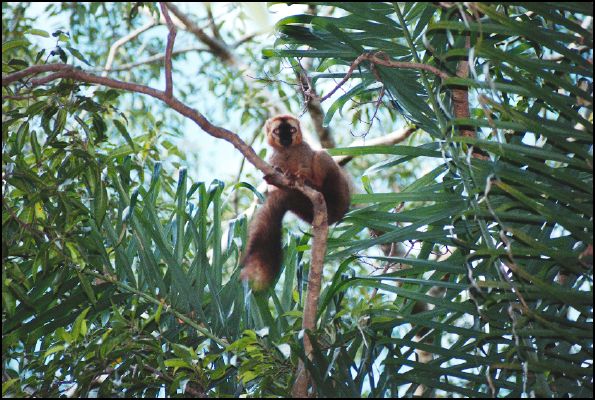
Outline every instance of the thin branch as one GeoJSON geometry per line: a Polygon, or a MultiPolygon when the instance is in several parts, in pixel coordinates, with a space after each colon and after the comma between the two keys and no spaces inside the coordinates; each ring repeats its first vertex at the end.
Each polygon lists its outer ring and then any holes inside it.
{"type": "Polygon", "coordinates": [[[35,98],[38,96],[30,95],[21,95],[23,96],[17,95],[4,95],[3,93],[2,98],[2,100],[14,100],[18,101],[25,100],[30,100],[35,98]]]}
{"type": "Polygon", "coordinates": [[[102,282],[107,282],[115,285],[118,289],[124,293],[134,293],[148,302],[158,306],[163,306],[164,311],[173,315],[177,318],[213,341],[223,348],[229,345],[229,342],[225,339],[221,339],[212,333],[206,328],[197,323],[187,316],[173,308],[172,306],[140,290],[138,290],[118,280],[112,276],[95,272],[88,269],[82,269],[74,264],[74,261],[69,267],[79,272],[93,277],[100,280],[102,282]]]}
{"type": "Polygon", "coordinates": [[[221,36],[214,17],[212,9],[212,3],[208,2],[206,2],[202,4],[204,4],[206,9],[207,15],[207,16],[212,33],[215,38],[219,40],[222,40],[221,36]]]}
{"type": "MultiPolygon", "coordinates": [[[[325,113],[321,104],[320,98],[317,94],[314,84],[308,73],[312,66],[312,58],[307,58],[303,66],[300,59],[298,62],[300,69],[297,73],[304,101],[321,145],[324,148],[335,148],[335,142],[329,126],[324,126],[324,117],[325,113]]],[[[317,6],[313,4],[308,4],[307,13],[317,17],[317,6]]]]}
{"type": "Polygon", "coordinates": [[[133,31],[114,42],[110,48],[107,59],[102,76],[107,76],[107,71],[109,71],[114,62],[116,53],[121,46],[137,37],[142,33],[157,25],[157,21],[153,20],[152,21],[141,27],[133,31]]]}
{"type": "Polygon", "coordinates": [[[235,49],[236,48],[245,43],[251,40],[256,37],[265,33],[267,33],[263,31],[257,31],[245,35],[237,40],[231,47],[235,49]]]}
{"type": "Polygon", "coordinates": [[[167,97],[172,97],[173,93],[172,66],[172,57],[173,47],[177,31],[170,17],[165,3],[161,2],[160,7],[164,17],[169,31],[167,39],[167,43],[165,55],[165,73],[166,87],[165,92],[167,97]]]}
{"type": "MultiPolygon", "coordinates": [[[[165,53],[161,54],[156,54],[147,58],[143,60],[131,63],[126,64],[116,67],[107,70],[107,72],[116,72],[129,70],[134,68],[138,66],[159,62],[165,59],[165,53]]],[[[199,52],[210,52],[210,50],[205,48],[197,47],[188,47],[188,48],[176,50],[172,52],[172,56],[194,51],[199,52]]]]}
{"type": "Polygon", "coordinates": [[[237,64],[235,58],[225,43],[215,38],[211,37],[184,13],[176,6],[170,2],[166,2],[165,4],[170,11],[187,27],[188,31],[192,33],[203,43],[209,48],[214,55],[220,58],[225,62],[231,65],[237,64]]]}
{"type": "Polygon", "coordinates": [[[333,90],[319,100],[323,102],[334,94],[341,86],[347,82],[353,73],[353,72],[358,65],[365,61],[368,61],[374,64],[394,68],[398,68],[422,70],[430,72],[444,80],[450,77],[449,74],[433,66],[421,63],[393,61],[384,52],[375,52],[373,53],[365,53],[356,58],[356,59],[351,65],[345,76],[333,90]]]}
{"type": "MultiPolygon", "coordinates": [[[[191,386],[192,381],[188,381],[186,385],[184,390],[184,394],[190,395],[196,398],[206,398],[208,397],[203,388],[198,390],[191,386]]],[[[165,380],[169,382],[174,382],[175,378],[149,365],[144,364],[143,368],[153,373],[161,379],[165,380]]]]}
{"type": "Polygon", "coordinates": [[[335,143],[329,129],[330,128],[323,125],[324,117],[324,112],[322,108],[319,96],[316,94],[316,90],[307,72],[307,68],[300,65],[301,69],[297,74],[298,79],[300,83],[300,87],[306,107],[309,113],[315,130],[322,147],[325,148],[335,148],[335,143]]]}
{"type": "Polygon", "coordinates": [[[5,86],[25,77],[46,72],[56,72],[43,78],[32,79],[29,84],[33,86],[39,86],[61,78],[67,78],[82,82],[91,83],[127,91],[145,94],[162,101],[179,113],[195,122],[199,127],[212,136],[228,141],[242,153],[252,164],[266,175],[278,176],[276,184],[286,187],[290,187],[290,182],[267,163],[260,159],[253,149],[244,142],[239,136],[228,130],[211,124],[202,114],[173,97],[167,97],[165,92],[143,85],[94,75],[66,64],[47,64],[33,66],[17,72],[3,76],[1,86],[5,86]]]}

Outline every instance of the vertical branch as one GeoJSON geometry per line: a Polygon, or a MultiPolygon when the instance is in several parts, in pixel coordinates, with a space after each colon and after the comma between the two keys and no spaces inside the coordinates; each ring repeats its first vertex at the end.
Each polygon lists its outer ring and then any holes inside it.
{"type": "MultiPolygon", "coordinates": [[[[302,328],[304,332],[304,352],[309,359],[312,359],[313,347],[307,331],[313,332],[316,326],[317,305],[320,297],[324,258],[326,253],[328,229],[327,210],[326,204],[322,194],[306,186],[304,192],[312,202],[314,211],[314,217],[312,222],[314,239],[312,249],[312,256],[310,270],[308,276],[308,286],[303,315],[302,328]]],[[[297,376],[292,389],[292,397],[306,398],[308,394],[308,387],[311,380],[303,362],[300,360],[298,365],[297,376]]]]}
{"type": "MultiPolygon", "coordinates": [[[[456,118],[470,119],[468,92],[468,87],[463,86],[452,89],[451,99],[453,104],[453,111],[456,118]]],[[[458,61],[456,73],[457,77],[466,78],[469,76],[469,64],[468,57],[466,57],[458,61]]],[[[476,136],[473,126],[463,125],[460,128],[460,135],[466,137],[475,138],[476,136]]],[[[472,146],[472,157],[480,159],[489,159],[486,153],[476,146],[472,146]]],[[[465,47],[468,56],[470,47],[470,32],[467,32],[465,38],[465,47]]]]}
{"type": "MultiPolygon", "coordinates": [[[[308,75],[308,70],[310,70],[312,66],[312,58],[307,58],[304,62],[303,66],[299,60],[300,71],[296,71],[300,84],[304,98],[304,102],[309,113],[315,130],[318,136],[320,143],[323,148],[335,148],[335,142],[329,126],[325,127],[323,124],[325,114],[320,101],[320,97],[316,94],[316,90],[311,79],[308,75]]],[[[310,15],[317,16],[317,7],[313,4],[309,4],[307,10],[310,15]]]]}
{"type": "Polygon", "coordinates": [[[335,143],[329,128],[323,126],[324,112],[321,105],[320,98],[316,93],[316,91],[310,78],[307,71],[308,67],[301,66],[301,71],[297,72],[297,76],[299,80],[306,107],[309,113],[319,140],[323,148],[335,148],[335,143]]]}
{"type": "Polygon", "coordinates": [[[172,66],[172,59],[173,47],[177,31],[169,15],[167,8],[163,2],[161,2],[160,7],[166,22],[169,32],[167,39],[167,43],[165,55],[165,76],[166,84],[165,95],[171,98],[173,94],[172,66]]]}
{"type": "MultiPolygon", "coordinates": [[[[469,118],[470,114],[469,110],[468,95],[468,90],[465,86],[460,88],[452,89],[452,97],[454,113],[457,118],[469,118]]],[[[467,78],[469,74],[469,67],[468,58],[462,58],[457,65],[456,76],[462,78],[467,78]]],[[[470,127],[461,127],[461,135],[467,137],[476,137],[475,133],[470,127]]],[[[468,52],[470,48],[470,35],[467,33],[465,37],[465,48],[468,52]]]]}

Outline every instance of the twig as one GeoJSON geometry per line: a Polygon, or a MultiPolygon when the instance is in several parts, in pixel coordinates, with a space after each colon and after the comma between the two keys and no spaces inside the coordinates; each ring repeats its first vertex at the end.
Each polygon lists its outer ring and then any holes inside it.
{"type": "MultiPolygon", "coordinates": [[[[33,66],[2,77],[2,86],[8,85],[22,78],[46,72],[53,72],[53,74],[44,77],[30,80],[30,85],[35,86],[43,85],[60,78],[69,78],[77,81],[96,84],[126,91],[145,94],[160,100],[184,116],[192,120],[206,132],[215,137],[223,139],[229,142],[241,151],[244,156],[266,175],[273,175],[277,172],[269,165],[259,158],[254,151],[241,140],[239,136],[226,129],[212,125],[203,115],[173,97],[166,96],[165,92],[147,86],[129,82],[125,82],[110,78],[95,75],[65,64],[47,64],[33,66]]],[[[288,187],[289,181],[281,179],[288,187]]]]}
{"type": "Polygon", "coordinates": [[[19,101],[24,100],[28,100],[36,98],[36,96],[32,95],[2,95],[2,100],[14,100],[19,101]]]}
{"type": "Polygon", "coordinates": [[[235,49],[236,48],[258,36],[265,33],[264,31],[256,31],[258,32],[253,32],[246,35],[238,39],[231,47],[235,49]]]}
{"type": "MultiPolygon", "coordinates": [[[[398,270],[403,270],[403,263],[397,263],[388,260],[381,274],[382,275],[387,274],[388,270],[394,268],[399,264],[401,266],[398,270]]],[[[387,256],[390,257],[396,257],[398,253],[397,246],[397,242],[392,242],[390,246],[390,250],[387,256]]],[[[375,287],[370,296],[370,299],[373,299],[377,294],[379,288],[375,287]]],[[[404,256],[403,258],[407,258],[409,254],[412,250],[414,246],[411,246],[404,256]]],[[[403,203],[394,211],[398,212],[398,209],[402,208],[403,203]]],[[[400,286],[400,282],[397,282],[397,285],[400,286]]],[[[398,227],[398,222],[395,226],[398,227]]]]}
{"type": "Polygon", "coordinates": [[[208,2],[203,3],[205,6],[209,23],[213,36],[219,40],[222,40],[221,36],[214,17],[212,10],[212,3],[208,2]]]}

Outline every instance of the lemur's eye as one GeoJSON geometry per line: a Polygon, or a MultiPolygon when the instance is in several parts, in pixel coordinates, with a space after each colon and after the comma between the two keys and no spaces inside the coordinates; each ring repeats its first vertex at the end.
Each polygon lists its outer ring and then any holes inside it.
{"type": "Polygon", "coordinates": [[[294,133],[298,130],[294,127],[291,127],[290,130],[291,133],[294,133]]]}
{"type": "Polygon", "coordinates": [[[276,128],[272,131],[276,134],[280,133],[279,132],[279,129],[277,128],[276,128]]]}

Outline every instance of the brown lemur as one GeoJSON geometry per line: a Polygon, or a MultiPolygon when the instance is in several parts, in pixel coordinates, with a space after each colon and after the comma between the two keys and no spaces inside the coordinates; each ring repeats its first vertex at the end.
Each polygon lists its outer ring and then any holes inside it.
{"type": "MultiPolygon", "coordinates": [[[[349,208],[351,192],[350,182],[345,173],[326,151],[314,151],[303,139],[299,120],[292,115],[284,114],[267,119],[264,127],[268,143],[273,148],[273,153],[269,160],[270,165],[290,178],[310,186],[323,194],[326,203],[328,224],[332,224],[340,220],[349,208]]],[[[291,211],[304,221],[312,224],[313,214],[313,207],[311,202],[306,196],[296,189],[279,188],[269,185],[269,193],[263,206],[256,214],[249,228],[249,236],[242,262],[241,279],[250,281],[253,290],[258,291],[268,288],[279,273],[282,259],[282,243],[281,238],[283,217],[287,211],[291,211]]]]}

